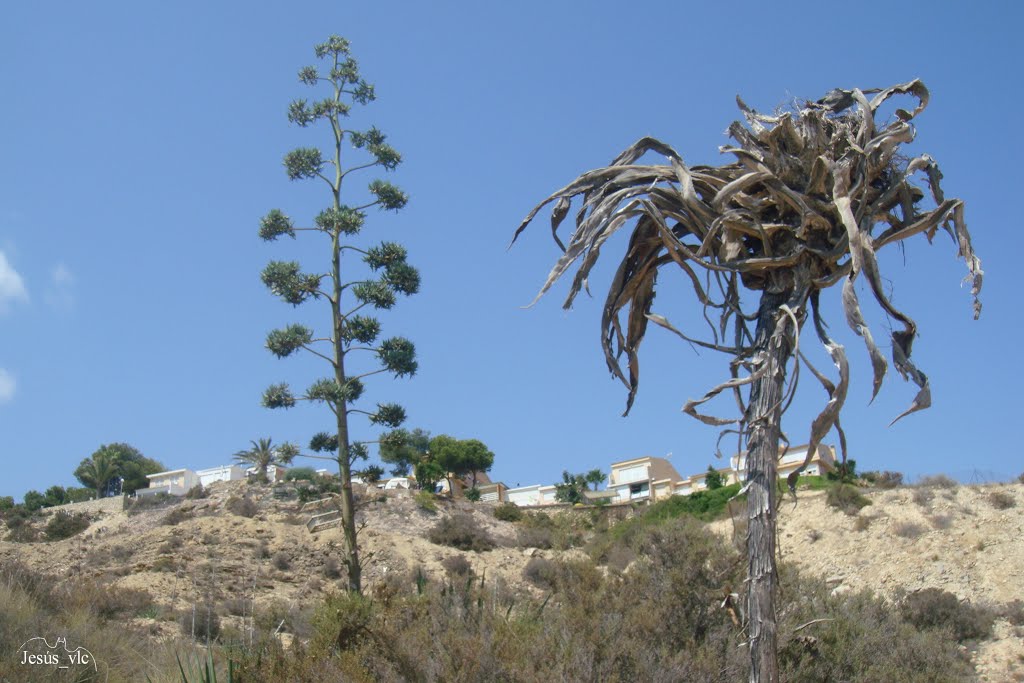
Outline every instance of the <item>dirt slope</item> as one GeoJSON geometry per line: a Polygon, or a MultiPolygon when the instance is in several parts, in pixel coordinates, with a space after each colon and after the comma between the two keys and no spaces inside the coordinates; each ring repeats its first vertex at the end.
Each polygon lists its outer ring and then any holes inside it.
{"type": "MultiPolygon", "coordinates": [[[[16,558],[34,568],[74,581],[84,576],[111,582],[113,588],[143,588],[155,597],[160,612],[136,621],[158,637],[177,634],[174,614],[210,600],[221,606],[233,600],[240,606],[224,625],[245,632],[245,613],[274,612],[282,616],[311,608],[320,594],[343,588],[342,569],[335,565],[342,541],[339,528],[309,534],[297,501],[274,501],[269,489],[235,482],[213,485],[207,498],[133,515],[121,512],[102,513],[83,535],[52,543],[0,543],[0,558],[16,558]],[[249,495],[257,508],[252,518],[228,512],[228,499],[249,495]],[[177,508],[182,521],[167,525],[167,514],[177,508]]],[[[838,592],[868,587],[887,596],[928,587],[944,588],[965,600],[1001,604],[1024,598],[1024,485],[1006,485],[926,489],[904,488],[866,493],[872,504],[850,517],[826,505],[824,492],[801,491],[795,504],[787,498],[780,510],[780,548],[783,558],[809,573],[827,577],[838,592]]],[[[522,571],[531,556],[578,554],[515,548],[516,526],[493,518],[490,505],[440,501],[438,511],[424,510],[410,491],[371,491],[363,495],[361,544],[365,563],[364,578],[371,591],[384,590],[391,579],[407,582],[414,567],[421,567],[432,577],[444,576],[443,560],[462,552],[430,543],[425,536],[442,515],[462,510],[471,514],[499,541],[499,548],[485,553],[464,553],[477,575],[516,588],[527,588],[522,571]]],[[[982,681],[1024,680],[1024,629],[1002,621],[996,623],[996,637],[972,652],[982,681]]],[[[726,520],[710,525],[718,533],[731,535],[733,524],[726,520]]]]}

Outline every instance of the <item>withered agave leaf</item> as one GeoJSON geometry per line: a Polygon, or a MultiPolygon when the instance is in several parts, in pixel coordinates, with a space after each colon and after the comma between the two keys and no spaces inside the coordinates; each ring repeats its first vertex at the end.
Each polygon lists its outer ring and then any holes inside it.
{"type": "MultiPolygon", "coordinates": [[[[683,411],[711,425],[745,424],[746,407],[739,392],[759,370],[738,378],[736,363],[748,363],[754,356],[756,311],[744,311],[739,285],[757,291],[789,281],[787,297],[798,335],[808,301],[816,308],[818,291],[843,281],[843,307],[847,324],[865,341],[872,367],[872,400],[881,388],[888,366],[862,314],[854,284],[863,276],[882,309],[900,324],[892,334],[894,368],[920,389],[905,415],[930,405],[928,378],[910,360],[917,324],[894,306],[884,291],[876,253],[881,248],[922,233],[930,240],[940,227],[953,237],[967,266],[977,318],[983,273],[964,220],[963,202],[943,195],[939,165],[927,154],[907,160],[899,150],[914,137],[913,121],[926,109],[930,96],[924,84],[916,80],[883,89],[837,89],[797,110],[770,116],[759,113],[736,98],[743,117],[728,128],[735,145],[721,148],[736,160],[719,166],[688,167],[673,147],[655,138],[642,138],[619,154],[608,166],[588,171],[535,206],[514,233],[513,243],[547,203],[554,203],[551,219],[552,237],[562,250],[533,304],[576,264],[564,305],[568,309],[586,283],[608,239],[621,229],[631,229],[629,245],[617,268],[602,309],[601,343],[610,372],[627,387],[627,414],[639,387],[639,349],[650,320],[689,343],[733,355],[732,378],[712,389],[702,400],[688,402],[683,411]],[[660,269],[670,263],[684,271],[710,326],[709,340],[683,333],[652,309],[660,269]],[[733,419],[700,414],[696,408],[728,388],[735,394],[742,413],[733,419]],[[895,119],[881,124],[874,119],[881,106],[898,95],[916,99],[914,107],[897,109],[895,119]],[[564,244],[558,233],[575,199],[580,200],[571,235],[564,244]],[[663,156],[667,165],[637,164],[648,152],[663,156]],[[913,183],[918,170],[927,178],[927,192],[913,183]],[[923,205],[926,196],[935,202],[931,209],[923,205]]],[[[818,369],[811,368],[830,396],[812,425],[810,442],[817,443],[832,428],[844,439],[838,417],[847,393],[849,373],[845,350],[827,335],[817,308],[813,313],[819,339],[840,374],[837,382],[826,381],[818,369]]],[[[795,357],[794,376],[802,355],[795,357]]]]}

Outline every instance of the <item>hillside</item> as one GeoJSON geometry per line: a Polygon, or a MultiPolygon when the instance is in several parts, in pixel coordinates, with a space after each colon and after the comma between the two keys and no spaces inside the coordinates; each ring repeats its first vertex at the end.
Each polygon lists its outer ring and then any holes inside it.
{"type": "MultiPolygon", "coordinates": [[[[310,534],[305,524],[311,513],[301,511],[297,501],[275,501],[269,488],[234,482],[213,484],[206,497],[139,512],[98,512],[86,532],[62,541],[26,543],[0,542],[0,562],[15,560],[70,586],[88,583],[104,584],[109,595],[147,595],[147,606],[128,621],[156,641],[170,642],[181,636],[180,616],[212,604],[222,616],[222,632],[244,639],[259,624],[284,639],[304,638],[313,608],[344,585],[337,560],[341,536],[337,527],[310,534]]],[[[1002,605],[1021,598],[1024,552],[1024,485],[912,488],[866,492],[871,504],[852,517],[826,505],[824,491],[801,491],[795,505],[788,498],[780,510],[780,547],[783,560],[794,564],[805,574],[824,577],[835,594],[869,588],[891,598],[928,587],[943,588],[972,603],[1002,605]]],[[[361,492],[361,541],[368,592],[382,598],[406,585],[417,572],[435,581],[454,573],[468,574],[450,558],[465,557],[472,573],[504,591],[542,596],[544,592],[523,573],[533,558],[585,557],[582,549],[536,549],[520,524],[497,520],[488,504],[436,500],[425,503],[412,491],[361,492]],[[459,513],[469,514],[498,546],[486,552],[465,552],[430,542],[428,532],[438,521],[459,513]]],[[[994,637],[981,642],[971,656],[981,681],[1024,680],[1024,629],[1001,618],[995,623],[994,637]]],[[[607,524],[588,509],[558,512],[555,548],[583,540],[607,524]]],[[[731,535],[733,523],[726,519],[708,525],[716,534],[731,535]]],[[[539,536],[536,545],[551,545],[550,529],[539,536]]],[[[627,511],[598,512],[614,517],[627,511]]]]}

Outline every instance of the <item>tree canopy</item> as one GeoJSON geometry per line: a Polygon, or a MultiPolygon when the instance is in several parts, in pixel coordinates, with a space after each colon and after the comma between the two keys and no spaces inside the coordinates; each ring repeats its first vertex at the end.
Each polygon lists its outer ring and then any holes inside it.
{"type": "Polygon", "coordinates": [[[106,445],[101,445],[92,455],[81,462],[74,472],[74,476],[84,485],[94,490],[98,498],[118,493],[133,493],[139,489],[148,487],[149,480],[146,475],[164,471],[165,467],[161,462],[145,457],[138,449],[126,443],[114,443],[106,445]],[[119,484],[121,489],[115,490],[119,484]]]}
{"type": "Polygon", "coordinates": [[[267,470],[272,466],[290,464],[298,453],[298,449],[294,444],[286,443],[274,447],[271,438],[262,438],[250,442],[251,448],[237,451],[233,457],[237,462],[257,468],[259,478],[264,481],[268,480],[267,470]]]}
{"type": "Polygon", "coordinates": [[[410,431],[403,429],[393,430],[396,438],[380,443],[379,455],[382,462],[392,467],[390,471],[393,476],[405,476],[429,453],[431,433],[418,427],[410,431]]]}

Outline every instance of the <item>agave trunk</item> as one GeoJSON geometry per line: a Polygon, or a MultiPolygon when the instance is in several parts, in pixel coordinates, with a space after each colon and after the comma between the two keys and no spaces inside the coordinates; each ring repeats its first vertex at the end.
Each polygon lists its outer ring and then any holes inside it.
{"type": "Polygon", "coordinates": [[[776,563],[776,501],[778,489],[777,459],[779,454],[781,416],[784,400],[783,393],[787,363],[794,351],[793,341],[789,333],[791,319],[783,307],[788,306],[795,319],[807,297],[806,291],[795,296],[765,290],[761,298],[754,344],[755,359],[763,359],[763,371],[752,385],[749,412],[747,470],[748,532],[747,543],[748,565],[747,625],[751,663],[749,683],[778,683],[776,604],[778,577],[776,563]]]}

